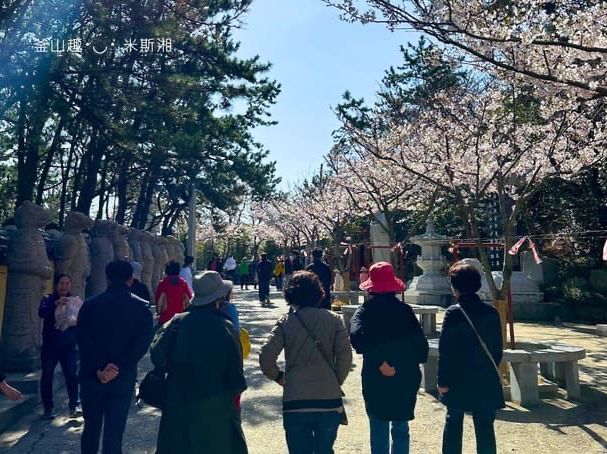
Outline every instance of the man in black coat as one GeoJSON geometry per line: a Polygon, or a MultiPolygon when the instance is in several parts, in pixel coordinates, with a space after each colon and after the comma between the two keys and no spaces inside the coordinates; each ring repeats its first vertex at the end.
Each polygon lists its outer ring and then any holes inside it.
{"type": "Polygon", "coordinates": [[[359,285],[361,289],[370,293],[370,298],[357,309],[351,320],[350,329],[350,341],[355,350],[363,355],[362,381],[365,406],[370,422],[371,452],[389,452],[389,436],[392,435],[392,452],[408,452],[409,440],[408,421],[414,419],[414,411],[421,378],[419,364],[427,361],[428,351],[428,344],[421,327],[411,307],[397,299],[396,295],[405,289],[404,283],[394,276],[393,267],[388,262],[378,262],[369,269],[369,279],[359,285]]]}
{"type": "Polygon", "coordinates": [[[331,297],[330,292],[333,278],[331,269],[328,264],[322,261],[322,250],[316,248],[313,252],[313,262],[306,267],[306,270],[312,272],[317,275],[323,287],[325,295],[324,298],[319,307],[326,309],[331,309],[331,297]]]}
{"type": "Polygon", "coordinates": [[[272,263],[268,260],[266,252],[261,254],[261,259],[257,265],[257,271],[259,290],[259,299],[262,304],[270,304],[269,298],[270,288],[270,282],[272,275],[272,263]]]}
{"type": "Polygon", "coordinates": [[[101,429],[104,425],[103,446],[103,454],[120,454],[122,450],[122,441],[129,410],[132,403],[137,374],[137,365],[148,349],[153,336],[152,313],[147,309],[145,301],[132,294],[130,288],[133,278],[133,268],[129,262],[122,260],[117,260],[107,264],[106,273],[108,288],[104,293],[88,299],[83,304],[78,317],[78,344],[80,351],[80,368],[81,396],[84,420],[84,426],[81,442],[81,454],[94,454],[98,452],[101,429]]]}
{"type": "Polygon", "coordinates": [[[496,410],[505,406],[501,381],[497,368],[502,358],[502,340],[499,316],[495,308],[481,301],[476,293],[481,287],[481,274],[474,266],[457,262],[449,271],[450,281],[458,304],[448,308],[443,321],[439,344],[439,357],[437,382],[441,400],[447,407],[447,415],[443,438],[443,454],[460,454],[462,450],[463,422],[465,410],[472,412],[474,422],[478,452],[491,454],[496,452],[496,440],[493,426],[496,410]],[[483,339],[481,343],[475,331],[483,339]],[[485,350],[482,344],[488,349],[489,355],[485,350]]]}

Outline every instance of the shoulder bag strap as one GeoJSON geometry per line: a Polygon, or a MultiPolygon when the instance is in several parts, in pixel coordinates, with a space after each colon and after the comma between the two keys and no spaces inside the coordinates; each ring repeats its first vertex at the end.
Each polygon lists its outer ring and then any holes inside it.
{"type": "Polygon", "coordinates": [[[342,396],[346,396],[339,384],[339,379],[333,363],[327,356],[321,346],[321,343],[311,330],[307,326],[299,315],[297,311],[294,311],[293,314],[297,319],[307,333],[309,337],[313,342],[314,345],[321,354],[323,358],[333,372],[340,388],[340,393],[341,391],[342,396]]]}
{"type": "Polygon", "coordinates": [[[497,374],[501,385],[502,381],[501,374],[497,365],[486,344],[481,337],[470,318],[462,306],[459,303],[458,306],[471,328],[475,334],[480,344],[487,356],[490,360],[497,374]]]}

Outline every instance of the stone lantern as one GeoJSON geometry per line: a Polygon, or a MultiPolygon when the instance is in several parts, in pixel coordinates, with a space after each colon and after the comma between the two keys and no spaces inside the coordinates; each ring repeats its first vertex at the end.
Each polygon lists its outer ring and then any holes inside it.
{"type": "Polygon", "coordinates": [[[436,233],[434,227],[433,219],[431,217],[427,220],[425,233],[411,238],[411,242],[421,247],[421,256],[419,256],[416,263],[423,270],[423,274],[414,278],[409,287],[404,293],[405,301],[411,304],[443,306],[444,307],[448,306],[451,302],[452,296],[451,288],[446,276],[445,270],[447,262],[441,251],[441,247],[449,244],[449,239],[445,236],[436,233]]]}

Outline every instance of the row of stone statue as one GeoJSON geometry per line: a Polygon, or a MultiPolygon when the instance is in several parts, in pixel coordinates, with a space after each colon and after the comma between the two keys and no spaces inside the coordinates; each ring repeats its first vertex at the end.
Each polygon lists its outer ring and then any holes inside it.
{"type": "Polygon", "coordinates": [[[41,336],[41,323],[37,313],[39,304],[53,273],[68,273],[72,279],[72,294],[83,299],[103,292],[106,288],[105,267],[111,260],[126,258],[139,262],[142,266],[141,280],[153,294],[153,288],[163,276],[164,266],[171,260],[184,262],[184,249],[182,243],[174,237],[160,237],[147,232],[129,228],[110,221],[100,220],[94,221],[82,213],[70,212],[66,215],[64,233],[56,232],[51,236],[53,265],[47,255],[47,250],[41,230],[53,220],[50,212],[30,202],[26,202],[16,210],[14,227],[9,236],[7,259],[8,277],[0,354],[0,360],[4,370],[32,370],[38,367],[41,336]],[[85,230],[90,232],[90,242],[84,234],[85,230]]]}

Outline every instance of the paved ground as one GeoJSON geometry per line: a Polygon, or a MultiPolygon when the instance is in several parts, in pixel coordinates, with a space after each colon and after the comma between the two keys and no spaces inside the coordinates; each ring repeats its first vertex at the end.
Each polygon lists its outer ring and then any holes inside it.
{"type": "MultiPolygon", "coordinates": [[[[580,363],[582,387],[582,399],[578,402],[571,402],[557,397],[547,400],[531,410],[512,405],[499,413],[496,428],[500,453],[540,454],[581,452],[588,454],[607,453],[607,347],[604,339],[596,337],[591,327],[572,325],[558,327],[547,325],[517,324],[517,335],[522,338],[553,339],[588,348],[588,357],[580,363]]],[[[243,397],[243,412],[244,428],[251,454],[286,453],[280,410],[281,387],[263,378],[257,365],[257,353],[265,335],[279,316],[287,310],[284,301],[277,298],[274,308],[261,308],[255,300],[254,291],[237,293],[237,301],[243,325],[249,329],[252,335],[253,351],[246,363],[246,374],[249,386],[243,397]]],[[[22,419],[15,427],[0,436],[0,450],[8,454],[79,453],[79,438],[82,427],[82,420],[71,421],[62,416],[51,422],[42,421],[37,414],[22,419]]],[[[361,359],[355,355],[355,365],[344,386],[350,426],[341,426],[335,448],[336,453],[368,453],[368,427],[361,396],[360,375],[361,359]]],[[[444,408],[432,396],[420,392],[416,413],[416,418],[411,424],[411,453],[440,453],[444,408]]],[[[125,437],[125,453],[141,454],[154,452],[155,440],[160,414],[155,410],[133,406],[125,437]]],[[[473,430],[468,417],[466,421],[464,453],[475,453],[473,430]]],[[[150,367],[147,359],[142,362],[141,374],[150,367]]],[[[64,391],[58,400],[65,399],[64,391]]],[[[65,414],[67,409],[57,408],[65,414]]]]}

